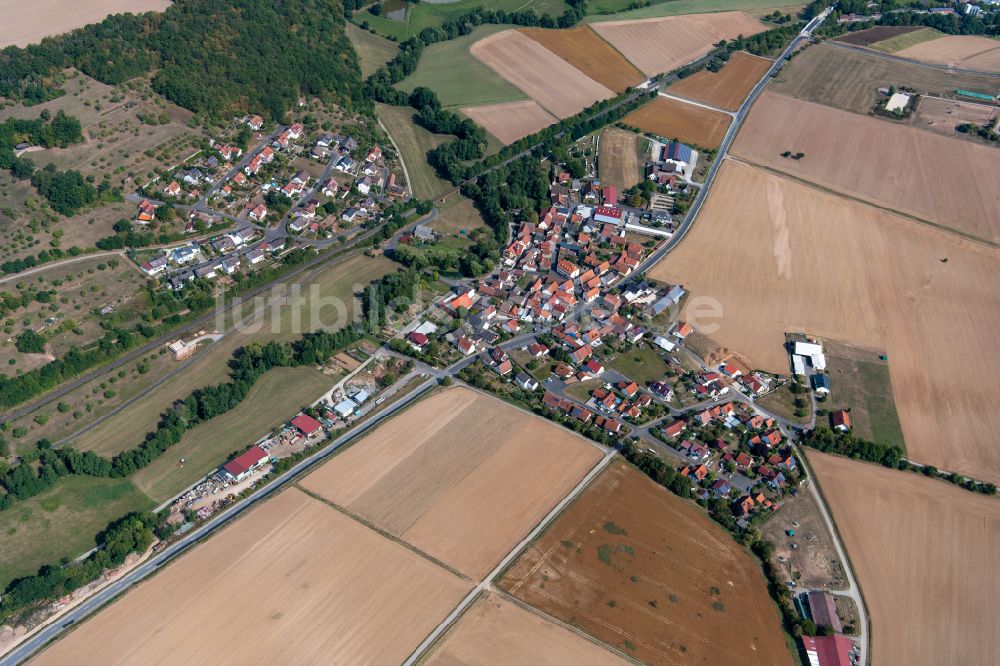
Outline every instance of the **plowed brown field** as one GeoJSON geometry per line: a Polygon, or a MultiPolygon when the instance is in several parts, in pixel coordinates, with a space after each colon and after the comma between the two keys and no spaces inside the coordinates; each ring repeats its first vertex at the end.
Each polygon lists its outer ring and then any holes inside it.
{"type": "Polygon", "coordinates": [[[551,664],[599,666],[623,665],[629,663],[604,647],[542,616],[524,608],[500,594],[486,593],[474,603],[450,629],[434,648],[429,658],[424,662],[430,666],[457,666],[461,664],[475,664],[479,666],[504,666],[510,664],[551,664]]]}
{"type": "Polygon", "coordinates": [[[640,84],[647,78],[620,53],[586,25],[580,25],[573,28],[559,30],[536,28],[524,28],[519,30],[581,71],[592,79],[617,92],[622,92],[628,87],[640,84]]]}
{"type": "Polygon", "coordinates": [[[540,104],[544,109],[560,118],[570,117],[599,100],[614,97],[613,91],[582,73],[572,65],[517,30],[507,30],[487,37],[475,43],[469,50],[474,56],[540,104]]]}
{"type": "Polygon", "coordinates": [[[333,655],[340,664],[401,663],[471,588],[471,584],[292,487],[258,507],[139,586],[41,654],[36,664],[268,663],[329,663],[333,655]]]}
{"type": "Polygon", "coordinates": [[[533,100],[526,100],[512,102],[461,108],[461,112],[472,119],[505,144],[509,144],[538,131],[559,120],[546,111],[533,100]]]}
{"type": "Polygon", "coordinates": [[[666,89],[669,93],[705,103],[720,108],[735,111],[740,107],[752,89],[772,65],[772,61],[742,52],[736,52],[718,73],[702,70],[682,80],[666,89]]]}
{"type": "Polygon", "coordinates": [[[1000,501],[968,492],[945,482],[809,450],[808,455],[858,576],[873,625],[870,663],[917,664],[1000,664],[1000,648],[995,638],[1000,632],[1000,618],[995,611],[996,600],[1000,595],[1000,578],[996,574],[997,554],[1000,550],[1000,501]]]}
{"type": "Polygon", "coordinates": [[[871,117],[850,113],[772,93],[764,93],[754,105],[733,146],[734,155],[881,205],[994,242],[1000,241],[1000,152],[989,146],[953,139],[871,117]],[[786,151],[806,153],[802,160],[783,158],[781,153],[786,151]]]}
{"type": "Polygon", "coordinates": [[[988,71],[1000,71],[1000,41],[986,37],[972,36],[947,35],[940,38],[918,44],[898,51],[895,55],[931,63],[956,65],[960,67],[988,71]]]}
{"type": "Polygon", "coordinates": [[[463,388],[454,388],[435,395],[393,419],[301,481],[301,485],[474,579],[480,579],[562,499],[602,457],[602,451],[587,441],[540,418],[518,410],[497,399],[463,388]]]}
{"type": "Polygon", "coordinates": [[[759,565],[739,544],[692,505],[676,497],[627,464],[618,461],[609,466],[512,566],[499,583],[500,588],[558,619],[578,627],[648,664],[704,663],[711,664],[792,664],[773,603],[769,598],[759,565]]]}
{"type": "Polygon", "coordinates": [[[644,145],[649,144],[648,140],[632,133],[615,128],[607,128],[601,133],[599,151],[599,173],[602,183],[614,185],[621,190],[630,188],[642,179],[641,164],[638,153],[640,143],[644,145]]]}
{"type": "Polygon", "coordinates": [[[659,96],[651,102],[624,117],[622,122],[667,139],[675,139],[704,148],[718,148],[728,128],[731,118],[725,113],[714,111],[675,99],[659,96]]]}
{"type": "Polygon", "coordinates": [[[993,481],[1000,480],[1000,410],[995,409],[995,396],[1000,390],[1000,356],[986,352],[995,342],[1000,320],[1000,303],[995,285],[1000,283],[1000,251],[936,229],[727,159],[693,230],[680,246],[650,272],[653,279],[683,283],[693,294],[717,299],[724,313],[722,318],[693,322],[720,344],[747,355],[757,367],[787,374],[789,362],[783,348],[785,331],[801,331],[887,351],[891,383],[909,455],[917,460],[993,481]],[[976,390],[968,390],[969,378],[975,378],[976,390]]]}
{"type": "Polygon", "coordinates": [[[721,40],[733,39],[740,35],[748,36],[764,31],[765,27],[761,22],[745,13],[733,11],[657,18],[602,22],[592,24],[592,28],[648,76],[670,71],[698,59],[712,50],[713,46],[721,40]]]}

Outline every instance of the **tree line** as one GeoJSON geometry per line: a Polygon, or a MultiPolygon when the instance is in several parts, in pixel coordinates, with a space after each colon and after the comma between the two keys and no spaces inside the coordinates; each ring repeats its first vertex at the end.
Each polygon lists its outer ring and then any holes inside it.
{"type": "Polygon", "coordinates": [[[348,107],[364,100],[356,55],[343,29],[343,6],[335,0],[188,0],[172,4],[160,13],[111,15],[103,21],[24,48],[10,47],[0,50],[0,96],[31,103],[63,94],[53,83],[64,68],[73,67],[106,84],[115,85],[136,77],[152,74],[152,88],[177,105],[216,118],[251,111],[278,118],[295,105],[301,95],[331,94],[348,107]]]}

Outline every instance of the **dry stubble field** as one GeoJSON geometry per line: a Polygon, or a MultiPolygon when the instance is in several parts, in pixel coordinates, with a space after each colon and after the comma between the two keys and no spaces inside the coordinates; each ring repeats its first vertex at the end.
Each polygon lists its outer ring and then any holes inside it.
{"type": "Polygon", "coordinates": [[[1000,357],[983,351],[993,347],[1000,322],[1000,304],[995,287],[1000,280],[1000,252],[940,230],[829,194],[728,159],[694,229],[680,246],[650,272],[653,279],[683,283],[693,294],[718,299],[724,316],[703,322],[719,330],[702,330],[723,345],[747,355],[759,369],[787,373],[789,360],[783,349],[785,331],[798,331],[887,351],[894,396],[909,455],[916,460],[993,481],[1000,479],[1000,452],[994,444],[1000,434],[1000,413],[995,409],[994,396],[1000,388],[1000,357]],[[732,266],[754,266],[735,275],[732,266]],[[972,377],[976,390],[968,389],[972,377]]]}
{"type": "Polygon", "coordinates": [[[579,628],[644,662],[652,664],[704,663],[715,664],[791,664],[791,657],[758,564],[739,544],[695,507],[668,492],[625,463],[617,461],[604,470],[503,575],[498,587],[556,618],[579,628]]]}
{"type": "Polygon", "coordinates": [[[483,127],[491,134],[505,144],[509,144],[538,131],[558,120],[533,100],[509,102],[460,108],[461,112],[483,127]]]}
{"type": "Polygon", "coordinates": [[[872,117],[849,113],[772,93],[764,93],[755,103],[733,146],[733,155],[862,199],[993,242],[1000,242],[1000,152],[989,146],[956,140],[872,117]],[[799,160],[782,157],[782,151],[805,152],[805,157],[799,160]]]}
{"type": "Polygon", "coordinates": [[[752,89],[772,65],[772,61],[743,52],[736,52],[718,73],[702,70],[670,86],[666,92],[734,112],[740,107],[752,89]]]}
{"type": "Polygon", "coordinates": [[[638,154],[640,147],[649,144],[648,140],[633,133],[610,127],[601,132],[599,150],[599,173],[602,183],[614,185],[623,191],[633,186],[642,179],[641,163],[638,154]]]}
{"type": "Polygon", "coordinates": [[[367,528],[328,505],[292,487],[252,511],[188,553],[93,617],[39,656],[38,664],[106,663],[324,663],[335,656],[339,664],[401,663],[467,592],[471,585],[403,546],[367,528]]]}
{"type": "Polygon", "coordinates": [[[587,76],[533,39],[516,30],[507,30],[487,37],[475,43],[470,50],[475,57],[539,103],[547,111],[560,118],[570,117],[599,100],[614,97],[613,91],[587,76]]]}
{"type": "Polygon", "coordinates": [[[1000,578],[996,574],[996,557],[1000,549],[1000,504],[997,499],[971,493],[944,482],[809,450],[808,455],[854,567],[870,613],[873,627],[871,663],[955,665],[1000,663],[1000,649],[995,638],[1000,630],[1000,618],[994,610],[1000,592],[1000,578]]]}
{"type": "Polygon", "coordinates": [[[594,32],[590,26],[580,25],[573,28],[558,30],[535,28],[523,28],[520,32],[535,40],[547,49],[568,62],[594,80],[610,89],[620,93],[630,86],[635,86],[643,82],[646,77],[619,52],[594,32]]]}
{"type": "Polygon", "coordinates": [[[305,478],[300,485],[471,578],[480,580],[601,460],[602,450],[585,440],[542,419],[516,409],[499,400],[464,388],[452,388],[430,397],[397,416],[305,478]]]}
{"type": "Polygon", "coordinates": [[[595,32],[606,40],[648,76],[670,71],[698,59],[709,52],[718,41],[733,39],[740,35],[749,36],[766,30],[761,22],[745,13],[736,11],[658,18],[603,22],[591,24],[595,32]]]}
{"type": "Polygon", "coordinates": [[[667,139],[674,139],[693,144],[698,147],[715,148],[719,146],[729,126],[731,117],[723,112],[713,111],[674,99],[658,96],[654,100],[625,116],[622,122],[667,139]]]}
{"type": "Polygon", "coordinates": [[[627,661],[596,642],[550,620],[497,593],[484,593],[461,617],[434,646],[428,658],[421,663],[431,666],[457,666],[461,664],[476,664],[480,666],[501,666],[509,664],[548,664],[600,666],[625,665],[627,661]]]}
{"type": "Polygon", "coordinates": [[[44,37],[61,34],[88,24],[102,21],[108,14],[127,13],[142,13],[148,11],[162,11],[171,4],[170,0],[93,0],[86,2],[67,3],[63,0],[33,0],[29,2],[3,2],[3,20],[0,24],[0,48],[12,45],[21,46],[39,42],[44,37]]]}
{"type": "Polygon", "coordinates": [[[827,43],[812,46],[800,52],[778,74],[768,86],[767,90],[862,114],[868,113],[879,97],[877,88],[892,85],[911,88],[922,94],[952,93],[956,87],[993,95],[1000,93],[1000,80],[988,76],[949,72],[912,63],[896,62],[880,58],[877,54],[864,54],[827,43]]]}
{"type": "Polygon", "coordinates": [[[1000,72],[1000,41],[985,37],[965,35],[948,35],[915,45],[896,52],[897,56],[938,64],[954,65],[964,68],[996,72],[1000,72]]]}

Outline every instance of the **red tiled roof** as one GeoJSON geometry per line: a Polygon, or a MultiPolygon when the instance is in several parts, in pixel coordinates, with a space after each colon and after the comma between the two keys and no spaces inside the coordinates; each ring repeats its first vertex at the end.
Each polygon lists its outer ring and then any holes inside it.
{"type": "Polygon", "coordinates": [[[291,424],[306,436],[312,435],[323,427],[321,425],[317,420],[310,416],[305,414],[301,414],[291,419],[291,424]]]}
{"type": "Polygon", "coordinates": [[[222,468],[233,477],[237,477],[259,464],[264,460],[268,458],[268,454],[264,450],[258,446],[254,446],[244,453],[225,464],[222,468]]]}

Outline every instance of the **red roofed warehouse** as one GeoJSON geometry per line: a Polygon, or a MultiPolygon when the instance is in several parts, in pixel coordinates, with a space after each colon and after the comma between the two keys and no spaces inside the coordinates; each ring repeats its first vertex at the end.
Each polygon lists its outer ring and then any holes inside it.
{"type": "Polygon", "coordinates": [[[291,424],[301,432],[304,436],[308,437],[321,430],[322,426],[317,420],[310,416],[305,414],[301,414],[291,419],[291,424]]]}
{"type": "Polygon", "coordinates": [[[269,456],[263,449],[258,446],[254,446],[246,452],[226,463],[222,469],[225,475],[231,480],[238,482],[243,480],[259,467],[268,462],[269,456]]]}

